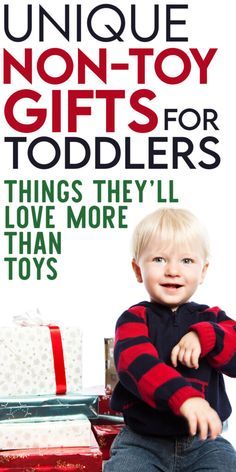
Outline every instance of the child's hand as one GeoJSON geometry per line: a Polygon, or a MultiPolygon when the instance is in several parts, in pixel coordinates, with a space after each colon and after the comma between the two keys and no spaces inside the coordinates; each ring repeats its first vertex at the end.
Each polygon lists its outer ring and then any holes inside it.
{"type": "Polygon", "coordinates": [[[177,345],[174,346],[171,353],[171,360],[174,367],[177,367],[177,363],[178,361],[189,368],[193,368],[197,369],[199,366],[198,360],[201,353],[201,347],[198,335],[194,331],[190,331],[190,332],[183,336],[177,345]]]}
{"type": "Polygon", "coordinates": [[[180,410],[181,415],[185,417],[188,421],[190,434],[194,435],[199,432],[200,439],[205,440],[210,435],[211,439],[215,439],[222,431],[222,423],[217,413],[214,409],[210,407],[209,403],[202,398],[194,397],[187,400],[181,405],[180,410]]]}

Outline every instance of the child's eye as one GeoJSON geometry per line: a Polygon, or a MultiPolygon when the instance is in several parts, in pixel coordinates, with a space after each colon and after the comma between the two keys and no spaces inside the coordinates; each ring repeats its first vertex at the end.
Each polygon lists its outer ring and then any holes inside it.
{"type": "Polygon", "coordinates": [[[161,263],[165,263],[165,261],[164,257],[158,256],[159,257],[155,257],[153,260],[154,262],[161,263]]]}
{"type": "Polygon", "coordinates": [[[189,258],[183,258],[182,261],[184,264],[192,264],[194,262],[193,259],[189,258]]]}

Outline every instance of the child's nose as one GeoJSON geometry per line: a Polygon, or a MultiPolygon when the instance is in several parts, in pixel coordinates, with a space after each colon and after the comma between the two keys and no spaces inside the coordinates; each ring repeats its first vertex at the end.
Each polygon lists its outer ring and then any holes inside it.
{"type": "Polygon", "coordinates": [[[166,267],[166,275],[171,276],[178,276],[179,274],[179,265],[174,261],[170,261],[166,264],[165,269],[166,267]]]}

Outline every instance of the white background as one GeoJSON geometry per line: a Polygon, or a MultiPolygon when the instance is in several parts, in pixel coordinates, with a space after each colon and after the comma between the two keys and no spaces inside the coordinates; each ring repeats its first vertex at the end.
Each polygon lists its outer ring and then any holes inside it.
{"type": "MultiPolygon", "coordinates": [[[[124,170],[124,153],[119,165],[109,170],[95,170],[93,152],[88,166],[78,170],[64,170],[63,154],[58,165],[48,171],[40,171],[27,162],[26,148],[23,144],[19,170],[12,170],[11,146],[3,143],[3,136],[21,135],[9,128],[1,111],[1,246],[1,267],[0,276],[1,288],[1,325],[10,324],[13,316],[38,308],[46,320],[52,320],[62,324],[80,325],[84,333],[84,385],[94,385],[104,383],[103,338],[113,336],[116,318],[129,306],[147,297],[141,285],[136,283],[131,268],[130,238],[135,224],[145,215],[158,207],[154,194],[151,190],[146,193],[143,204],[138,202],[135,186],[131,189],[132,203],[128,204],[128,229],[78,229],[70,230],[66,228],[66,204],[55,203],[56,232],[62,230],[62,255],[58,257],[58,278],[49,282],[44,271],[42,280],[37,281],[32,269],[32,278],[23,282],[16,276],[13,281],[8,281],[6,265],[3,261],[7,251],[6,240],[3,235],[4,227],[4,205],[6,201],[6,192],[3,183],[3,179],[51,179],[82,180],[84,198],[82,204],[92,205],[96,203],[92,179],[162,180],[165,190],[169,179],[173,179],[179,203],[173,206],[190,209],[207,225],[211,243],[211,258],[209,271],[204,284],[193,300],[222,307],[233,319],[236,315],[234,269],[236,265],[235,242],[235,197],[234,104],[235,100],[234,83],[234,45],[233,36],[235,5],[232,0],[224,4],[217,0],[182,2],[188,4],[189,8],[178,13],[176,17],[186,19],[186,26],[179,26],[177,32],[189,38],[187,43],[165,43],[165,2],[160,2],[160,30],[156,39],[148,43],[141,43],[132,38],[130,31],[130,3],[137,4],[138,31],[147,36],[152,30],[153,0],[145,3],[140,0],[122,2],[122,10],[127,20],[122,42],[101,43],[92,38],[86,30],[85,21],[90,11],[99,3],[91,0],[81,2],[83,19],[82,42],[76,43],[75,26],[75,1],[70,1],[71,17],[70,21],[71,39],[69,44],[48,22],[44,42],[38,42],[38,1],[33,1],[33,32],[29,39],[22,43],[13,43],[5,37],[3,27],[3,4],[1,4],[1,46],[23,61],[23,49],[33,47],[33,85],[28,84],[18,73],[13,73],[13,85],[2,85],[1,110],[9,95],[18,89],[31,88],[42,94],[40,106],[48,107],[48,119],[42,129],[28,136],[29,142],[36,137],[44,135],[53,137],[63,148],[64,136],[68,136],[66,90],[80,87],[89,89],[120,88],[125,89],[127,97],[138,88],[147,88],[154,91],[157,97],[150,106],[154,107],[159,117],[159,127],[149,135],[168,137],[169,141],[165,146],[167,154],[163,161],[169,163],[169,170],[124,170]],[[154,58],[147,58],[146,85],[137,85],[134,59],[129,71],[108,71],[108,85],[104,85],[92,73],[88,73],[86,86],[79,86],[76,81],[77,55],[78,46],[96,62],[99,47],[108,47],[108,63],[128,60],[128,47],[153,47],[155,52],[154,57],[166,47],[177,47],[184,50],[190,57],[189,48],[196,47],[204,56],[210,47],[217,47],[218,51],[209,68],[207,85],[199,85],[199,69],[192,59],[192,71],[188,79],[180,85],[169,86],[161,82],[154,73],[154,58]],[[208,132],[219,139],[217,150],[221,157],[221,164],[216,170],[190,169],[183,163],[178,170],[171,170],[171,136],[188,136],[194,143],[193,159],[195,163],[205,157],[199,149],[199,141],[208,134],[200,127],[190,133],[173,124],[169,132],[163,130],[163,108],[176,108],[181,109],[193,107],[201,113],[204,108],[214,108],[218,113],[218,132],[208,132]],[[50,47],[59,47],[69,52],[74,60],[74,73],[67,83],[54,87],[43,82],[37,74],[36,67],[37,59],[41,52],[50,47]],[[51,88],[63,90],[63,132],[52,135],[50,127],[51,105],[50,107],[51,88]]],[[[133,161],[147,163],[147,136],[131,132],[126,124],[135,119],[140,120],[140,116],[131,109],[128,99],[117,105],[116,122],[116,133],[108,134],[123,145],[124,136],[131,136],[133,145],[133,161]]],[[[106,136],[104,125],[104,103],[86,100],[86,104],[92,106],[93,115],[79,118],[79,131],[70,135],[82,137],[94,146],[94,136],[106,136]]],[[[9,4],[12,31],[19,35],[25,31],[27,1],[18,2],[11,0],[9,4]]],[[[55,4],[41,0],[40,4],[63,26],[64,7],[62,1],[55,4]]],[[[106,18],[98,15],[96,27],[105,36],[104,23],[118,24],[116,16],[107,14],[106,18]]],[[[25,118],[25,107],[31,103],[25,101],[23,105],[16,108],[17,117],[29,123],[31,118],[25,118]]],[[[227,379],[228,389],[233,407],[235,407],[235,381],[227,379]]],[[[38,158],[44,163],[51,151],[47,146],[41,146],[38,158]]],[[[64,64],[51,61],[48,66],[53,73],[60,71],[64,64]]],[[[232,415],[229,432],[232,442],[235,423],[232,415]]],[[[113,1],[114,5],[121,7],[121,2],[113,1]]],[[[12,215],[17,206],[17,202],[12,207],[12,215]]]]}

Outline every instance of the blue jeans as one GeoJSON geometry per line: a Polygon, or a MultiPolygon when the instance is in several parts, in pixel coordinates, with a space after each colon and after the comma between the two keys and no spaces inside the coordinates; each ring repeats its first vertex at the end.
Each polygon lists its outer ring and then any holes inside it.
{"type": "Polygon", "coordinates": [[[232,445],[222,437],[218,436],[215,440],[208,439],[203,441],[196,436],[186,436],[178,439],[150,436],[143,436],[132,431],[129,427],[125,427],[118,435],[113,443],[111,458],[105,463],[104,472],[204,472],[236,472],[236,453],[232,445]]]}

